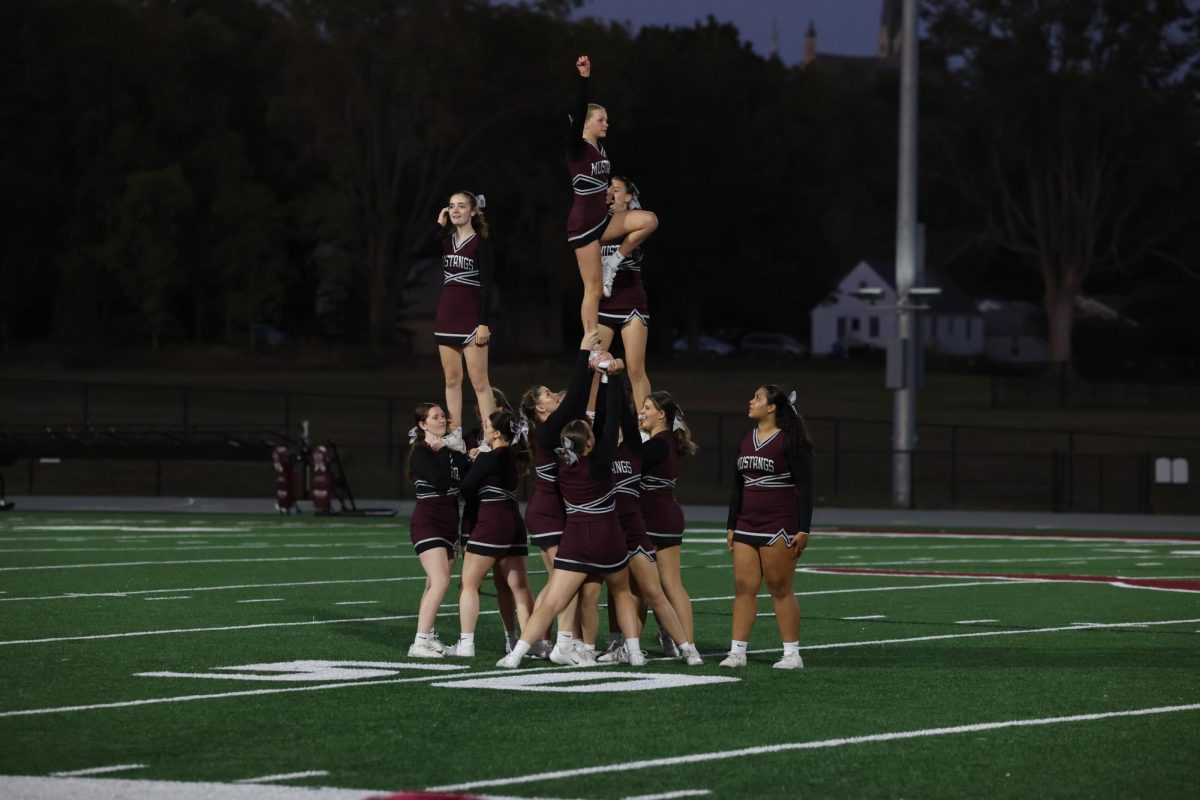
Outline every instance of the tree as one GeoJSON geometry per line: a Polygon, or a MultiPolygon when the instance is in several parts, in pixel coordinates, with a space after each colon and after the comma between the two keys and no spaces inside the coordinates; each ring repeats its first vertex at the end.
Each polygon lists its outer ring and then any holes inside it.
{"type": "Polygon", "coordinates": [[[435,218],[438,206],[452,189],[447,180],[482,164],[478,148],[500,121],[528,102],[531,93],[515,83],[498,92],[490,74],[492,66],[480,58],[492,9],[474,2],[431,3],[413,0],[295,0],[287,4],[293,27],[287,93],[278,110],[281,121],[294,132],[303,151],[320,164],[329,183],[312,193],[307,209],[320,240],[338,242],[353,254],[366,290],[370,341],[377,346],[390,338],[394,324],[398,288],[403,286],[413,260],[407,248],[420,226],[435,218]]]}
{"type": "Polygon", "coordinates": [[[130,302],[140,311],[149,330],[152,347],[157,349],[161,335],[172,333],[178,324],[170,309],[174,293],[184,281],[181,246],[180,220],[193,209],[193,195],[178,164],[163,169],[141,171],[128,176],[125,190],[113,214],[112,231],[104,249],[106,265],[116,277],[130,302]]]}
{"type": "Polygon", "coordinates": [[[1154,259],[1176,259],[1163,245],[1195,219],[1195,209],[1171,201],[1180,190],[1177,161],[1195,160],[1195,107],[1188,94],[1199,43],[1199,13],[1180,0],[928,0],[929,47],[952,79],[959,116],[943,125],[949,146],[944,149],[963,197],[980,211],[984,236],[1016,254],[1041,276],[1053,363],[1069,365],[1075,300],[1088,275],[1098,269],[1133,270],[1154,259]]]}

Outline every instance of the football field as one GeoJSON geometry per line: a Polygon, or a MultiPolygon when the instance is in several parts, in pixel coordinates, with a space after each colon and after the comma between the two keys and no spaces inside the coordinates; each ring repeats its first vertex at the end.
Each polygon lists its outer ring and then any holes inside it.
{"type": "MultiPolygon", "coordinates": [[[[1062,534],[1009,530],[952,532],[817,530],[798,567],[804,671],[772,670],[781,648],[769,597],[762,594],[748,668],[731,671],[716,667],[728,645],[733,575],[723,533],[715,526],[690,528],[682,556],[704,667],[659,659],[652,620],[642,640],[651,658],[645,667],[564,668],[529,659],[515,673],[494,668],[504,642],[493,598],[485,596],[475,659],[408,660],[424,578],[402,519],[100,513],[13,512],[0,517],[0,797],[365,798],[415,791],[512,798],[1085,797],[1193,797],[1200,782],[1200,534],[1062,534]]],[[[440,637],[450,644],[458,632],[455,583],[438,618],[440,637]]],[[[529,560],[535,591],[546,579],[536,553],[529,560]]]]}

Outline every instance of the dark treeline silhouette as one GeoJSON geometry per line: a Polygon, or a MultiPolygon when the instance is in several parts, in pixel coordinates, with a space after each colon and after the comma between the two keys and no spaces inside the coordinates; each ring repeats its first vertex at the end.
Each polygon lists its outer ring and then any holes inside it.
{"type": "MultiPolygon", "coordinates": [[[[792,67],[754,53],[733,27],[713,20],[687,28],[630,30],[567,18],[568,1],[497,7],[473,0],[10,0],[0,10],[0,180],[5,198],[0,345],[54,342],[68,352],[99,344],[251,343],[254,326],[268,322],[298,341],[340,341],[392,351],[401,345],[414,275],[410,244],[454,189],[486,192],[507,316],[550,315],[558,328],[543,336],[509,336],[504,354],[554,351],[573,334],[579,278],[562,232],[569,201],[561,141],[575,86],[574,58],[584,51],[594,60],[593,94],[611,113],[608,149],[618,173],[634,178],[662,225],[648,250],[646,275],[653,309],[652,348],[663,350],[673,333],[729,326],[782,328],[805,336],[808,313],[858,259],[891,259],[894,239],[898,75],[893,62],[843,59],[792,67]]],[[[927,261],[973,292],[1044,301],[1053,338],[1063,297],[1081,289],[1132,294],[1146,321],[1130,348],[1195,356],[1200,174],[1194,15],[1181,3],[1111,4],[1129,19],[1098,20],[1079,2],[1047,3],[938,1],[924,4],[930,38],[923,42],[921,204],[928,230],[927,261]]]]}

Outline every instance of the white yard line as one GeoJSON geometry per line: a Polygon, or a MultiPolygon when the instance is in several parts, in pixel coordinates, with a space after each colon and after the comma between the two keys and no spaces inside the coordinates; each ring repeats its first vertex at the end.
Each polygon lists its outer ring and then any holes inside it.
{"type": "MultiPolygon", "coordinates": [[[[105,634],[0,641],[0,646],[48,643],[68,641],[82,641],[165,635],[247,630],[269,628],[391,621],[417,619],[417,614],[357,618],[284,622],[177,629],[167,629],[105,634]]],[[[498,615],[498,610],[481,610],[480,615],[498,615]]],[[[457,608],[457,604],[442,604],[443,609],[457,608]]]]}
{"type": "Polygon", "coordinates": [[[48,643],[68,641],[83,641],[180,634],[249,630],[267,628],[373,622],[383,622],[417,618],[416,614],[358,618],[286,622],[176,629],[164,629],[105,634],[0,641],[0,646],[48,643]]]}
{"type": "Polygon", "coordinates": [[[335,602],[334,605],[342,606],[347,605],[356,605],[377,604],[382,601],[377,600],[361,600],[357,601],[345,601],[335,602]]]}
{"type": "Polygon", "coordinates": [[[964,620],[956,621],[955,624],[967,625],[974,624],[994,623],[999,621],[995,619],[979,619],[977,620],[964,620]]]}
{"type": "MultiPolygon", "coordinates": [[[[174,703],[291,693],[329,690],[362,686],[375,686],[440,681],[448,680],[446,673],[408,678],[343,682],[302,686],[258,689],[166,697],[73,706],[21,710],[0,712],[0,718],[42,715],[81,711],[122,708],[174,703]]],[[[495,670],[482,672],[464,672],[455,674],[477,678],[513,674],[513,670],[495,670]]],[[[564,668],[555,666],[522,670],[522,674],[560,670],[564,668]]]]}
{"type": "MultiPolygon", "coordinates": [[[[1183,536],[1172,538],[1132,537],[1082,532],[1078,535],[1034,534],[947,532],[928,531],[920,532],[903,531],[823,530],[818,528],[812,532],[813,541],[818,542],[825,539],[863,538],[957,540],[1063,542],[1093,545],[1098,542],[1137,545],[1164,544],[1177,546],[1184,545],[1189,537],[1183,536]]],[[[684,544],[705,542],[725,544],[725,538],[702,539],[693,537],[685,538],[684,544]]],[[[685,532],[706,533],[725,533],[724,529],[710,528],[685,528],[685,532]]]]}
{"type": "Polygon", "coordinates": [[[271,783],[275,782],[315,777],[322,777],[327,776],[331,773],[325,770],[314,770],[302,772],[276,774],[238,780],[233,783],[242,784],[271,783]]]}
{"type": "MultiPolygon", "coordinates": [[[[956,634],[927,635],[915,637],[884,639],[861,642],[848,642],[807,645],[801,645],[800,650],[814,650],[837,649],[890,644],[904,644],[918,642],[968,638],[1000,636],[1011,636],[1031,634],[1089,630],[1114,630],[1164,625],[1190,624],[1194,622],[1200,622],[1200,618],[1195,619],[1171,620],[1149,622],[1117,623],[1074,623],[1070,625],[1043,628],[998,630],[956,634]]],[[[753,653],[767,653],[779,651],[779,647],[768,649],[747,651],[753,653]]]]}
{"type": "MultiPolygon", "coordinates": [[[[361,622],[391,621],[416,618],[415,614],[390,616],[299,622],[264,623],[228,626],[139,631],[116,633],[0,641],[0,646],[119,638],[224,631],[230,631],[302,625],[316,625],[361,622]]],[[[831,594],[867,593],[872,592],[955,588],[985,585],[1015,585],[1021,583],[1045,583],[1037,580],[1023,579],[1016,580],[974,581],[937,584],[912,585],[889,587],[865,587],[853,589],[823,590],[808,592],[797,592],[797,597],[831,594]]],[[[733,596],[693,597],[691,603],[727,601],[733,600],[733,596]]],[[[457,608],[456,604],[443,604],[443,608],[457,608]]],[[[496,614],[495,609],[481,612],[485,614],[496,614]]],[[[767,598],[768,594],[760,594],[758,598],[767,598]]]]}
{"type": "Polygon", "coordinates": [[[141,598],[145,601],[165,601],[182,600],[191,599],[189,595],[184,595],[182,596],[151,597],[147,597],[141,598]]]}
{"type": "Polygon", "coordinates": [[[256,599],[238,600],[234,602],[241,604],[283,602],[285,598],[260,598],[256,599]]]}
{"type": "MultiPolygon", "coordinates": [[[[446,674],[409,678],[346,682],[297,687],[288,687],[190,695],[73,706],[15,710],[0,712],[0,718],[40,715],[183,702],[346,688],[356,686],[374,686],[447,680],[446,674]]],[[[1129,623],[1103,623],[1034,629],[1025,629],[914,637],[906,639],[889,639],[847,642],[802,646],[801,650],[814,650],[858,647],[986,636],[1018,635],[1054,632],[1114,629],[1159,625],[1200,624],[1199,618],[1129,623]]],[[[459,674],[476,678],[515,674],[510,669],[480,672],[465,672],[459,674]]],[[[521,670],[520,674],[560,670],[559,666],[521,670]]],[[[754,654],[779,651],[775,649],[747,651],[754,654]]]]}
{"type": "Polygon", "coordinates": [[[163,593],[216,591],[248,589],[332,585],[397,582],[418,580],[425,581],[425,575],[382,578],[326,580],[223,585],[202,587],[181,587],[120,592],[68,593],[55,595],[0,598],[0,602],[52,600],[61,599],[75,599],[99,597],[120,597],[163,593]]]}
{"type": "Polygon", "coordinates": [[[362,800],[366,798],[389,796],[395,793],[386,790],[352,789],[333,787],[314,787],[272,784],[234,784],[230,783],[138,780],[123,778],[57,778],[41,776],[0,776],[0,797],[45,800],[125,800],[132,797],[141,800],[362,800]]]}
{"type": "Polygon", "coordinates": [[[873,620],[880,619],[886,619],[886,615],[863,615],[861,616],[853,616],[841,617],[840,619],[844,621],[873,620]]]}
{"type": "Polygon", "coordinates": [[[356,556],[330,556],[326,557],[310,556],[243,559],[211,559],[189,560],[144,561],[71,564],[44,565],[12,567],[0,567],[0,572],[70,569],[103,568],[112,567],[186,565],[279,562],[320,561],[393,560],[401,559],[412,560],[418,559],[416,555],[360,555],[356,556]]]}
{"type": "MultiPolygon", "coordinates": [[[[214,532],[218,529],[198,529],[194,531],[206,539],[236,538],[316,538],[321,537],[328,538],[330,534],[328,530],[314,531],[297,530],[286,532],[265,532],[258,530],[248,529],[235,533],[226,533],[214,532]]],[[[93,537],[85,536],[58,537],[48,536],[12,536],[0,537],[0,542],[24,543],[37,541],[64,542],[130,541],[134,540],[149,541],[160,539],[178,540],[182,538],[177,534],[167,534],[163,533],[134,537],[115,537],[111,540],[98,536],[93,537]]],[[[369,531],[349,532],[340,531],[336,534],[337,538],[360,536],[378,537],[387,532],[383,530],[367,530],[369,531]]],[[[182,537],[190,540],[194,537],[182,537]]]]}
{"type": "Polygon", "coordinates": [[[146,768],[146,764],[124,764],[122,765],[116,765],[90,768],[70,771],[54,772],[50,776],[63,778],[68,777],[78,777],[110,773],[126,771],[146,768]]]}
{"type": "Polygon", "coordinates": [[[1064,556],[1060,557],[985,559],[944,559],[930,560],[914,559],[870,562],[805,564],[808,569],[833,568],[851,568],[900,567],[907,566],[925,568],[936,565],[1005,564],[1058,563],[1066,565],[1081,565],[1097,561],[1116,560],[1129,561],[1129,556],[1090,556],[1082,558],[1075,556],[1064,556]]]}
{"type": "Polygon", "coordinates": [[[711,794],[711,790],[703,789],[705,790],[680,790],[662,793],[632,796],[623,798],[623,800],[674,800],[678,798],[696,797],[707,796],[711,794]]]}
{"type": "Polygon", "coordinates": [[[464,791],[478,788],[513,785],[594,775],[733,759],[791,751],[823,749],[862,744],[879,743],[947,735],[976,733],[990,730],[1063,724],[1119,718],[1149,716],[1200,710],[1200,703],[1070,715],[1064,716],[986,722],[830,739],[786,743],[721,751],[713,751],[688,755],[527,774],[519,776],[428,787],[427,791],[438,792],[464,791]]]}
{"type": "Polygon", "coordinates": [[[350,548],[391,549],[410,545],[406,543],[364,542],[342,542],[338,543],[246,543],[222,545],[197,544],[169,547],[158,546],[140,547],[83,547],[61,548],[10,548],[0,549],[0,554],[74,553],[85,552],[192,552],[210,550],[238,551],[242,550],[284,549],[350,548]]]}
{"type": "Polygon", "coordinates": [[[17,531],[27,530],[32,531],[115,531],[139,533],[144,532],[168,532],[173,534],[186,533],[196,533],[204,535],[208,535],[210,531],[225,532],[233,532],[241,530],[233,527],[203,527],[199,526],[143,527],[124,525],[105,525],[101,524],[77,525],[14,525],[8,530],[17,531]]]}

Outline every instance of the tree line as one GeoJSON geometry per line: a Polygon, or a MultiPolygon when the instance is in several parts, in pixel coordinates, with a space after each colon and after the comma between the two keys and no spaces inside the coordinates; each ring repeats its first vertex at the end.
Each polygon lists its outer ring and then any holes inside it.
{"type": "MultiPolygon", "coordinates": [[[[497,6],[474,0],[13,0],[0,8],[1,180],[6,198],[0,339],[4,349],[47,340],[68,349],[103,341],[121,344],[246,342],[255,324],[269,323],[298,340],[341,341],[394,350],[405,326],[415,277],[410,244],[453,190],[486,193],[506,314],[536,314],[577,305],[578,277],[562,231],[569,200],[562,145],[579,52],[594,59],[593,95],[608,108],[613,127],[607,145],[618,173],[631,176],[662,223],[648,254],[646,276],[655,318],[653,346],[664,347],[672,332],[736,325],[805,333],[808,313],[859,258],[890,261],[894,245],[898,73],[886,63],[788,65],[756,54],[732,26],[709,19],[689,27],[629,29],[570,17],[573,0],[497,6]]],[[[1197,13],[1180,0],[1098,4],[1081,0],[929,0],[923,4],[920,203],[927,230],[927,263],[974,293],[1027,298],[1044,304],[1055,361],[1070,360],[1073,298],[1081,290],[1130,294],[1130,314],[1144,318],[1137,346],[1196,353],[1200,236],[1197,13]]],[[[545,349],[544,343],[509,341],[506,351],[545,349]]]]}

